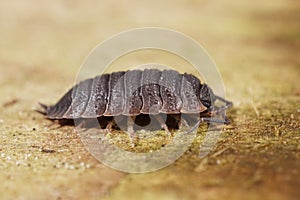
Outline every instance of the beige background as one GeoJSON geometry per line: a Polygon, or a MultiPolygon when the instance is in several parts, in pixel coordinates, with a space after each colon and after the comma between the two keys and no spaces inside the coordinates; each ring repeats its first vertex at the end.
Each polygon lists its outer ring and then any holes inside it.
{"type": "MultiPolygon", "coordinates": [[[[254,1],[227,0],[221,1],[196,0],[150,1],[57,1],[17,1],[13,0],[0,2],[0,177],[0,199],[159,199],[298,199],[300,182],[299,110],[300,90],[299,27],[300,11],[299,2],[290,0],[254,1]],[[53,105],[73,84],[80,65],[90,50],[100,42],[121,31],[146,26],[156,26],[174,29],[188,35],[204,46],[217,64],[224,81],[228,98],[236,105],[227,113],[233,122],[223,133],[216,148],[210,155],[203,159],[197,158],[197,141],[185,155],[169,167],[156,172],[145,174],[127,174],[105,167],[91,156],[85,149],[72,127],[59,128],[34,111],[38,106],[38,101],[53,105]]],[[[162,55],[145,55],[135,56],[114,66],[118,69],[133,63],[141,63],[155,59],[160,60],[162,55]]],[[[170,58],[169,63],[179,63],[170,58]]]]}

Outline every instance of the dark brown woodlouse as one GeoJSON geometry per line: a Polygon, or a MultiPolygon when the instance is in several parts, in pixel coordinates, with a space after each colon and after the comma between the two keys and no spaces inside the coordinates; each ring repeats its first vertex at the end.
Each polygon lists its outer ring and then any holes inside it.
{"type": "MultiPolygon", "coordinates": [[[[201,122],[227,124],[231,123],[225,114],[226,109],[232,106],[232,103],[214,94],[211,88],[207,84],[202,84],[196,76],[187,73],[181,74],[174,70],[143,69],[145,70],[136,70],[122,71],[96,76],[95,78],[82,81],[69,90],[55,105],[51,106],[40,104],[44,110],[39,112],[43,114],[48,118],[52,120],[68,120],[81,119],[98,118],[99,122],[104,121],[108,122],[103,126],[110,129],[113,125],[113,117],[118,116],[128,116],[136,122],[145,120],[146,115],[154,116],[160,126],[170,133],[168,128],[173,124],[163,121],[160,115],[163,114],[170,118],[175,119],[178,126],[179,118],[182,124],[183,117],[180,115],[198,115],[198,122],[194,125],[198,127],[201,122]],[[219,107],[215,106],[216,99],[226,104],[219,107]]],[[[133,124],[128,123],[128,132],[132,135],[134,131],[133,124]]],[[[185,126],[189,124],[184,121],[185,126]]]]}

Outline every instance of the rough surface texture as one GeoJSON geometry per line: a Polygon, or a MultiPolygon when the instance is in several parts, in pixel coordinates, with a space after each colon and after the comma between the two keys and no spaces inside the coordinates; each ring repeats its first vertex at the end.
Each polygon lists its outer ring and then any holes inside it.
{"type": "MultiPolygon", "coordinates": [[[[274,200],[291,199],[299,199],[300,154],[299,111],[300,90],[299,85],[300,70],[299,49],[299,2],[292,0],[254,1],[225,0],[221,1],[159,1],[148,4],[138,1],[127,1],[123,3],[108,1],[51,1],[38,4],[34,0],[24,1],[1,1],[0,12],[0,106],[0,199],[147,199],[270,199],[274,200]],[[219,67],[227,91],[227,98],[234,101],[235,107],[228,114],[233,122],[223,133],[215,149],[204,160],[197,157],[198,147],[201,137],[201,132],[188,152],[172,165],[159,171],[142,175],[121,173],[102,165],[87,152],[72,127],[57,127],[33,110],[38,108],[38,102],[53,103],[73,85],[79,65],[91,49],[99,42],[120,31],[140,26],[162,26],[182,31],[204,45],[219,67]]],[[[163,58],[182,72],[187,71],[183,61],[164,52],[154,52],[150,51],[139,52],[115,62],[112,66],[124,66],[124,69],[113,68],[109,71],[124,70],[131,66],[148,62],[163,63],[163,58]]],[[[165,141],[159,136],[151,141],[141,141],[139,148],[155,148],[165,141]]],[[[111,139],[121,146],[126,135],[112,134],[111,139]]]]}

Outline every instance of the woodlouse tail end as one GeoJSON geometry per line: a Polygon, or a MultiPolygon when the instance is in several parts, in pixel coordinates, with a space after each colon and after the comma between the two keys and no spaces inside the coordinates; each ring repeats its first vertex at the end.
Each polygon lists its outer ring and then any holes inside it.
{"type": "Polygon", "coordinates": [[[50,107],[44,104],[39,102],[39,104],[42,108],[44,110],[34,110],[37,112],[43,115],[47,115],[49,108],[50,107]]]}

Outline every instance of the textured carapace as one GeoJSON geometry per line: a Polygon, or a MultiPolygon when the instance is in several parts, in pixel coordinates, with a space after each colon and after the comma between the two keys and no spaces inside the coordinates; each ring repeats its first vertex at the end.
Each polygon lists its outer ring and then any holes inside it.
{"type": "MultiPolygon", "coordinates": [[[[215,109],[214,102],[218,99],[226,103],[226,105],[220,108],[218,112],[224,111],[233,104],[220,97],[215,96],[211,88],[207,84],[202,84],[198,78],[194,75],[185,73],[181,74],[174,70],[143,69],[145,70],[135,70],[123,71],[100,75],[92,79],[85,80],[79,83],[72,88],[53,106],[48,106],[41,104],[44,109],[43,113],[50,119],[59,119],[96,118],[122,115],[127,116],[137,116],[142,114],[155,115],[162,113],[167,115],[176,114],[193,114],[210,113],[215,109]]],[[[223,120],[202,120],[207,122],[228,123],[230,122],[223,113],[223,120]]]]}
{"type": "Polygon", "coordinates": [[[176,71],[172,70],[166,70],[162,71],[155,69],[146,69],[142,71],[140,70],[123,71],[110,74],[105,74],[98,76],[93,79],[88,79],[81,82],[72,88],[53,106],[47,106],[45,113],[48,118],[53,119],[57,119],[90,118],[104,116],[128,115],[151,114],[166,113],[166,114],[189,113],[198,113],[202,112],[212,105],[215,98],[212,92],[207,85],[201,84],[198,78],[190,74],[180,74],[176,71]]]}

